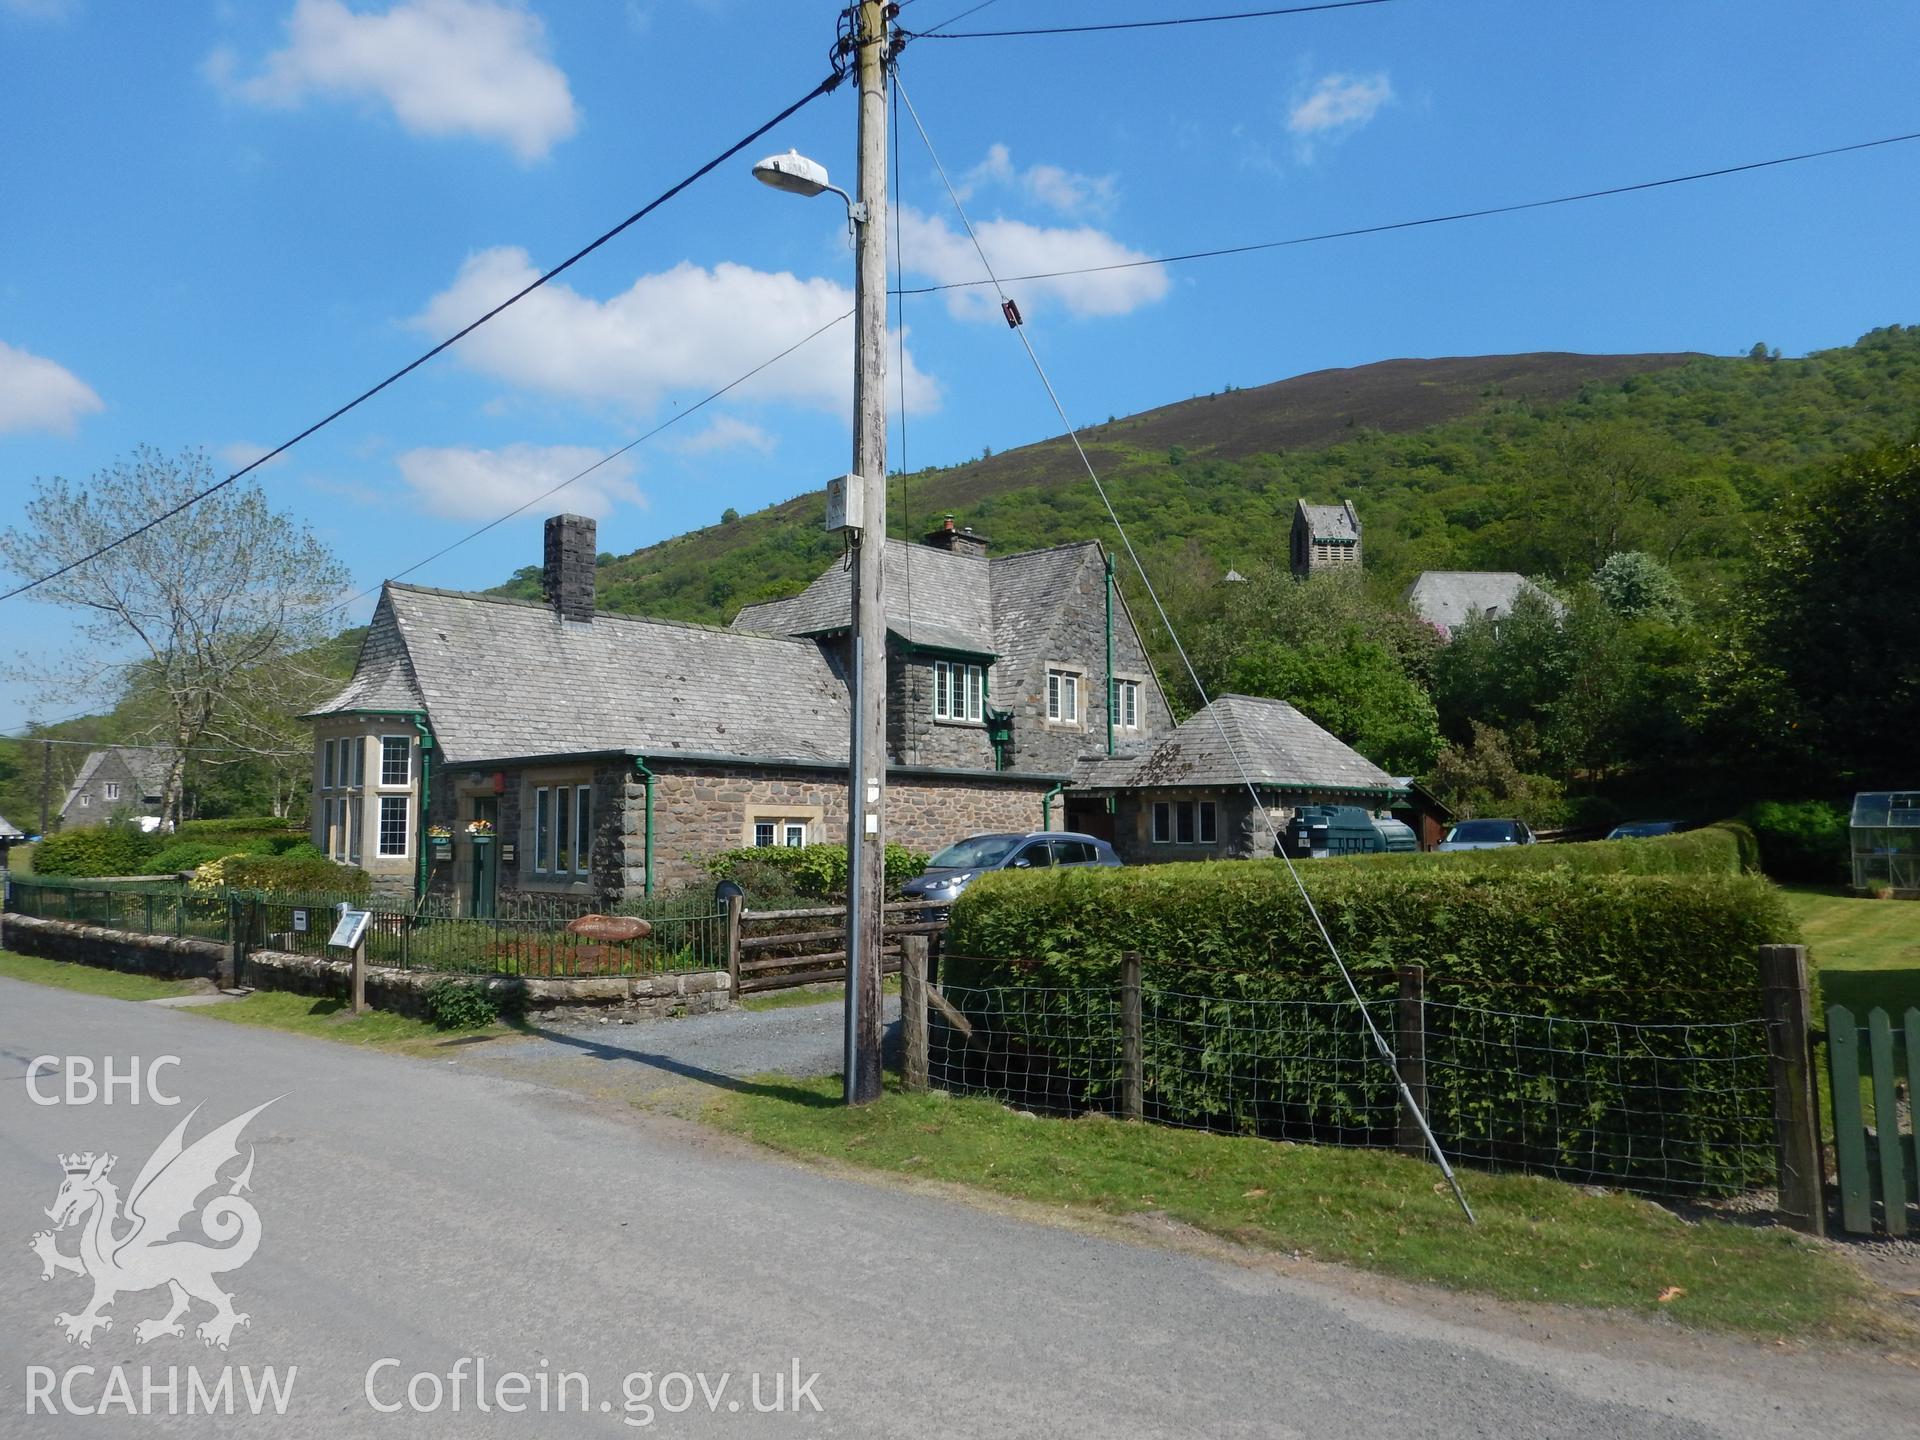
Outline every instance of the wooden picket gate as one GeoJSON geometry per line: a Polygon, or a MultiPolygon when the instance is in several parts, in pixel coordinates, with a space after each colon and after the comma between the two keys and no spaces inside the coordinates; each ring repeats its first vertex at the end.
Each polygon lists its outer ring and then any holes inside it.
{"type": "Polygon", "coordinates": [[[1827,1010],[1827,1045],[1842,1230],[1866,1235],[1878,1229],[1891,1236],[1905,1236],[1914,1226],[1907,1207],[1920,1204],[1920,1149],[1916,1148],[1913,1104],[1920,1091],[1920,1008],[1908,1008],[1899,1028],[1884,1008],[1869,1010],[1864,1026],[1846,1005],[1832,1005],[1827,1010]]]}
{"type": "MultiPolygon", "coordinates": [[[[845,945],[847,908],[843,906],[758,911],[746,910],[740,896],[727,902],[727,959],[733,993],[737,997],[816,984],[846,981],[847,963],[845,945]]],[[[923,938],[941,933],[946,927],[946,907],[915,901],[887,904],[881,957],[883,976],[901,972],[901,940],[912,935],[923,938]]]]}

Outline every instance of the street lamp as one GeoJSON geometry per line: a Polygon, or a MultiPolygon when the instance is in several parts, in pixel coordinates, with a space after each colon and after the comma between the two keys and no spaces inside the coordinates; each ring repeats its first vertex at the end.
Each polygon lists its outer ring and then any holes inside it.
{"type": "Polygon", "coordinates": [[[881,595],[886,534],[886,163],[887,85],[884,62],[890,5],[862,0],[856,7],[859,104],[857,199],[832,184],[824,166],[794,151],[769,157],[752,167],[756,178],[773,189],[810,198],[831,190],[845,201],[855,240],[854,463],[841,496],[845,503],[828,523],[846,532],[852,574],[849,718],[847,976],[845,1022],[845,1099],[851,1105],[877,1100],[881,1090],[881,949],[884,932],[886,810],[886,625],[881,595]]]}

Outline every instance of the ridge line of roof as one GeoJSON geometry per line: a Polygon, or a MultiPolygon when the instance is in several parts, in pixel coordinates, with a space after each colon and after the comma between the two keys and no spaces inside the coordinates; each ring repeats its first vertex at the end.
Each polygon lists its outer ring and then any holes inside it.
{"type": "MultiPolygon", "coordinates": [[[[786,643],[802,643],[802,637],[706,622],[681,620],[596,608],[593,613],[596,622],[602,619],[704,632],[777,640],[786,643]]],[[[548,603],[515,597],[454,590],[389,581],[385,585],[392,590],[456,600],[490,604],[537,612],[551,611],[548,603]]],[[[764,604],[778,602],[754,602],[764,604]]]]}

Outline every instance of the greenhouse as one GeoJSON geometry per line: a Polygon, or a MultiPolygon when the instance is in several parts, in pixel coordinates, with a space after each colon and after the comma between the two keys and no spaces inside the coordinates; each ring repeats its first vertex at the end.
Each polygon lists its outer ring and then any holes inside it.
{"type": "Polygon", "coordinates": [[[1920,898],[1920,790],[1901,792],[1865,792],[1855,796],[1851,820],[1851,854],[1854,889],[1870,893],[1887,893],[1906,898],[1920,898]]]}

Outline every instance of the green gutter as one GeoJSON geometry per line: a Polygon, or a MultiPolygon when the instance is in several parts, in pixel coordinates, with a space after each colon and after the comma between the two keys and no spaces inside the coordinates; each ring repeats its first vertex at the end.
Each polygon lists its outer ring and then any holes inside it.
{"type": "Polygon", "coordinates": [[[636,755],[632,757],[633,768],[645,787],[644,852],[645,873],[643,894],[648,897],[652,896],[654,877],[654,782],[656,777],[647,766],[643,757],[636,755]]]}
{"type": "Polygon", "coordinates": [[[1066,786],[1066,782],[1056,784],[1043,796],[1042,805],[1042,831],[1051,830],[1051,806],[1054,799],[1062,794],[1066,786]]]}
{"type": "Polygon", "coordinates": [[[1105,618],[1107,703],[1105,707],[1107,736],[1106,751],[1110,757],[1115,752],[1114,729],[1114,708],[1117,697],[1117,688],[1113,671],[1114,644],[1113,639],[1113,609],[1114,559],[1110,554],[1105,556],[1105,618]]]}

